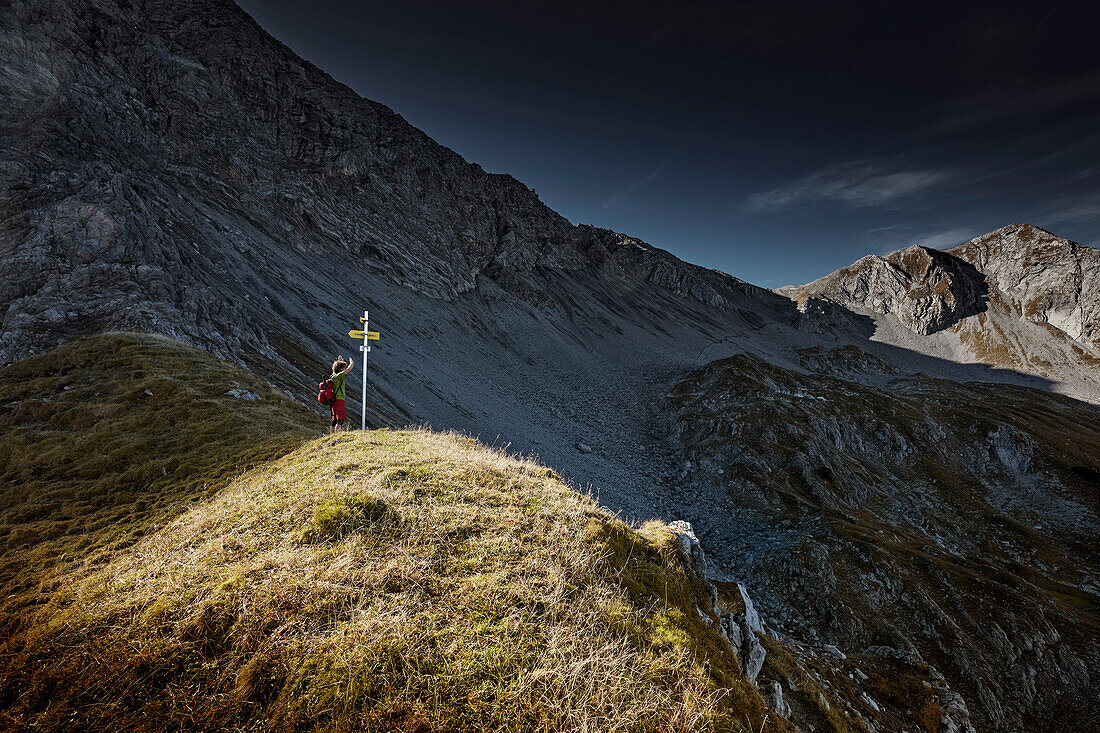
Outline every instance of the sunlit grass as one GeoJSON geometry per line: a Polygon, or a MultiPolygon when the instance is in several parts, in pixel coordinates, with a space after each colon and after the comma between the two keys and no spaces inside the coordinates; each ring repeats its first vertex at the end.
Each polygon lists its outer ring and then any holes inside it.
{"type": "Polygon", "coordinates": [[[11,539],[21,525],[15,517],[37,494],[27,489],[9,508],[8,577],[25,578],[20,616],[0,650],[0,726],[49,730],[756,730],[766,709],[740,673],[727,645],[697,612],[705,591],[682,571],[671,532],[659,521],[633,529],[536,463],[488,449],[463,436],[422,431],[346,433],[303,442],[312,414],[239,374],[233,378],[265,397],[227,414],[226,376],[237,371],[199,352],[148,337],[124,336],[110,346],[87,341],[66,358],[5,370],[3,385],[9,396],[21,381],[50,380],[26,388],[48,396],[82,390],[84,405],[5,411],[7,450],[28,430],[38,450],[5,470],[9,486],[32,480],[58,500],[45,516],[56,525],[34,541],[11,539]],[[40,568],[22,573],[13,557],[23,547],[38,553],[40,568]],[[100,514],[90,524],[65,508],[70,499],[100,514]],[[97,410],[97,422],[77,428],[84,410],[97,410]],[[95,449],[82,442],[87,431],[100,432],[95,449]],[[81,387],[63,389],[79,373],[81,387]],[[103,457],[125,453],[116,465],[103,457]],[[172,425],[170,438],[155,425],[172,425]]]}

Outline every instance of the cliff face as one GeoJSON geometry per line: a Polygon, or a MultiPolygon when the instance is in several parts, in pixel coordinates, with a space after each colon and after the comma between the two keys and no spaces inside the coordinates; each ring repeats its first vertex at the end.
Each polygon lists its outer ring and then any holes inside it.
{"type": "Polygon", "coordinates": [[[915,245],[883,257],[870,256],[806,285],[779,289],[805,309],[810,302],[826,301],[860,313],[870,314],[875,320],[878,340],[943,356],[955,361],[981,363],[1070,384],[1089,384],[1087,391],[1095,401],[1100,382],[1100,250],[1060,238],[1030,225],[1010,225],[943,252],[915,245]]]}
{"type": "Polygon", "coordinates": [[[881,314],[892,314],[914,333],[927,335],[948,327],[958,321],[983,309],[984,284],[980,273],[965,262],[942,252],[915,245],[884,257],[868,256],[847,267],[806,285],[785,288],[780,291],[804,303],[808,297],[827,298],[847,306],[857,306],[881,314]]]}

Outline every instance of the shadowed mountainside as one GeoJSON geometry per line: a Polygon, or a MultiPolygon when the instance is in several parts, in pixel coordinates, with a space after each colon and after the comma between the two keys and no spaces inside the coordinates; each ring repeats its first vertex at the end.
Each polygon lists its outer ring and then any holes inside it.
{"type": "Polygon", "coordinates": [[[1074,730],[1100,716],[1091,691],[1100,662],[1100,557],[1096,549],[1100,540],[1100,408],[1033,389],[900,376],[876,358],[850,347],[831,352],[804,351],[806,373],[781,368],[745,355],[711,363],[682,381],[671,395],[676,432],[685,446],[684,511],[717,561],[717,571],[747,581],[780,638],[822,639],[852,651],[880,645],[918,653],[941,669],[964,694],[979,730],[1074,730]],[[872,372],[883,381],[876,387],[853,380],[857,372],[872,372]]]}

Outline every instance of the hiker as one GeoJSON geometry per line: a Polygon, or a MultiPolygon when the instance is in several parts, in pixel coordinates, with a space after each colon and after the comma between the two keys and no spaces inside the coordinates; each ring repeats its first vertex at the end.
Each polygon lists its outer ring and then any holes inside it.
{"type": "MultiPolygon", "coordinates": [[[[342,429],[346,430],[345,423],[346,418],[345,409],[346,387],[345,383],[347,375],[353,367],[353,361],[345,362],[341,354],[332,365],[332,374],[328,381],[332,383],[330,388],[332,423],[330,433],[335,433],[342,429]]],[[[322,391],[325,391],[325,383],[322,383],[322,391]]]]}

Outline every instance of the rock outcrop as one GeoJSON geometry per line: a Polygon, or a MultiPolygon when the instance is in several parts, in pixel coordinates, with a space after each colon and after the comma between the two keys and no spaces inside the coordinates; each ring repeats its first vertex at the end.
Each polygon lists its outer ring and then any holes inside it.
{"type": "Polygon", "coordinates": [[[728,642],[747,680],[754,685],[764,664],[766,651],[756,634],[764,632],[761,621],[743,584],[738,584],[737,589],[741,596],[742,610],[734,614],[724,612],[719,605],[717,588],[708,577],[705,554],[691,524],[682,520],[671,522],[669,528],[678,538],[681,557],[688,572],[701,581],[707,590],[709,607],[702,611],[707,614],[712,614],[718,618],[718,630],[728,642]]]}
{"type": "Polygon", "coordinates": [[[985,275],[989,282],[1006,300],[1020,317],[1037,322],[1047,323],[1078,342],[1100,347],[1100,250],[1067,240],[1032,225],[1016,224],[996,230],[951,249],[946,252],[967,262],[985,275]]]}
{"type": "Polygon", "coordinates": [[[943,252],[915,245],[882,257],[872,255],[806,285],[785,287],[776,291],[793,299],[803,312],[807,331],[835,325],[839,315],[830,307],[839,307],[873,317],[875,339],[909,349],[945,355],[954,360],[985,364],[1041,377],[1067,386],[1066,392],[1094,402],[1100,401],[1100,250],[1064,239],[1031,225],[1010,225],[943,252]]]}
{"type": "Polygon", "coordinates": [[[983,300],[985,288],[982,276],[972,265],[960,259],[936,250],[915,245],[883,257],[870,255],[849,266],[806,285],[784,288],[779,291],[804,304],[810,298],[824,298],[848,307],[855,307],[881,314],[891,314],[913,332],[926,335],[934,333],[984,309],[983,300]]]}
{"type": "Polygon", "coordinates": [[[773,681],[771,685],[766,698],[769,704],[782,718],[789,718],[791,714],[791,708],[784,698],[782,684],[778,681],[773,681]]]}

